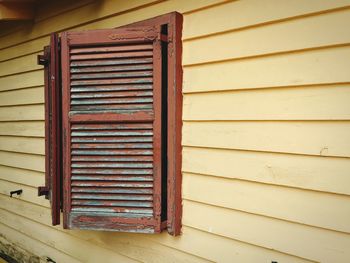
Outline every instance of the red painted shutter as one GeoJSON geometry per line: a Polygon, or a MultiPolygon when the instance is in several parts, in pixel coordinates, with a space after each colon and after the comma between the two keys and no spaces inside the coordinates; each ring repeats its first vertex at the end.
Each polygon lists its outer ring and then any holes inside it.
{"type": "Polygon", "coordinates": [[[45,186],[38,187],[38,196],[44,195],[50,200],[52,211],[52,224],[56,225],[60,224],[61,189],[61,119],[61,108],[60,101],[61,99],[59,65],[60,65],[59,48],[59,39],[57,33],[52,33],[50,40],[50,46],[44,47],[44,55],[38,57],[38,64],[44,65],[44,79],[45,86],[44,90],[45,96],[45,186]]]}
{"type": "Polygon", "coordinates": [[[154,27],[143,27],[76,32],[66,32],[62,34],[62,84],[63,92],[64,200],[64,227],[71,228],[152,233],[161,231],[161,46],[159,29],[154,27]]]}

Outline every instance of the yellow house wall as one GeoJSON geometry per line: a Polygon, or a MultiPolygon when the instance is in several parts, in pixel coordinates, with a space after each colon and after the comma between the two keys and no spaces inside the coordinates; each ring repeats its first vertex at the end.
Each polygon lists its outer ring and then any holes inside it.
{"type": "Polygon", "coordinates": [[[350,262],[350,6],[350,0],[250,0],[234,1],[212,0],[167,0],[90,1],[86,0],[69,5],[64,1],[40,7],[34,24],[0,33],[0,242],[9,242],[42,258],[48,256],[58,262],[270,262],[350,262]],[[84,231],[66,231],[59,227],[50,227],[50,210],[48,201],[38,197],[36,188],[44,183],[44,121],[43,68],[36,65],[36,57],[48,42],[48,34],[54,31],[111,28],[171,12],[178,11],[184,14],[183,45],[184,92],[183,134],[183,235],[175,238],[165,233],[158,235],[148,235],[84,231]],[[25,190],[20,198],[9,198],[9,191],[18,188],[25,190]]]}

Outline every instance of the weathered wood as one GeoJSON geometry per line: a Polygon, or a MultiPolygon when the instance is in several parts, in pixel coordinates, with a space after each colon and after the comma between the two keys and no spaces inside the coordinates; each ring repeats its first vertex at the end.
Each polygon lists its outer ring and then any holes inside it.
{"type": "Polygon", "coordinates": [[[181,230],[182,203],[181,200],[181,181],[182,175],[181,171],[182,153],[181,141],[182,127],[182,74],[182,27],[183,19],[181,14],[175,12],[143,21],[138,22],[131,24],[134,26],[153,26],[166,25],[168,31],[167,66],[167,122],[167,166],[167,196],[166,200],[167,204],[167,228],[169,233],[173,235],[179,235],[181,230]]]}
{"type": "Polygon", "coordinates": [[[141,217],[136,215],[148,214],[147,223],[152,232],[160,232],[161,194],[160,144],[161,128],[161,51],[160,42],[156,39],[160,33],[152,27],[143,27],[142,30],[136,29],[131,30],[127,29],[92,31],[81,33],[64,33],[62,37],[64,113],[64,128],[66,135],[64,139],[65,151],[65,188],[64,217],[64,227],[69,228],[108,229],[112,231],[119,230],[141,232],[145,225],[141,217]],[[75,192],[94,193],[93,198],[75,198],[75,192]],[[87,214],[77,220],[69,219],[78,211],[83,211],[87,214]],[[122,217],[125,221],[123,229],[120,224],[111,224],[109,220],[118,220],[122,217]],[[106,193],[119,193],[118,199],[108,199],[106,193]],[[153,194],[145,199],[140,194],[153,194]],[[143,207],[150,209],[142,211],[135,209],[143,207]],[[138,216],[138,226],[132,219],[138,216]],[[137,47],[129,43],[141,43],[137,47]],[[135,194],[134,199],[130,198],[131,194],[135,194]],[[75,44],[80,46],[75,49],[75,44]],[[151,55],[149,59],[144,58],[151,55]]]}
{"type": "Polygon", "coordinates": [[[52,225],[56,225],[60,224],[61,192],[62,171],[61,150],[61,102],[60,79],[60,72],[59,68],[60,64],[59,47],[59,39],[57,34],[53,33],[50,38],[50,46],[44,48],[44,55],[38,59],[38,63],[45,66],[44,74],[45,80],[45,186],[38,187],[38,195],[45,195],[47,199],[50,199],[52,216],[52,225]]]}
{"type": "Polygon", "coordinates": [[[114,52],[133,51],[139,51],[152,50],[153,46],[150,44],[140,44],[138,45],[116,46],[104,46],[88,48],[72,48],[70,51],[71,54],[88,53],[102,53],[109,52],[107,53],[114,52]]]}

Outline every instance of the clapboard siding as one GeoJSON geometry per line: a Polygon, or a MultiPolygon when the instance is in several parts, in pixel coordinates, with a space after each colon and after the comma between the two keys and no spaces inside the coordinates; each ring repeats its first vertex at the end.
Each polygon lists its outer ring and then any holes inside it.
{"type": "Polygon", "coordinates": [[[41,242],[26,234],[22,233],[15,228],[12,228],[0,222],[0,230],[1,234],[11,240],[11,243],[15,243],[20,249],[23,249],[28,251],[43,258],[48,255],[53,258],[59,262],[64,262],[77,263],[82,262],[73,257],[61,252],[45,243],[41,242]]]}
{"type": "Polygon", "coordinates": [[[28,88],[24,89],[0,92],[0,106],[4,106],[32,104],[40,104],[44,103],[43,88],[44,87],[34,87],[32,88],[28,88]]]}
{"type": "Polygon", "coordinates": [[[279,185],[325,192],[337,193],[346,195],[350,195],[350,179],[349,175],[350,165],[350,158],[332,158],[320,156],[314,156],[263,152],[226,149],[221,149],[190,147],[183,148],[183,171],[187,172],[248,181],[259,182],[267,184],[279,185]],[[225,166],[231,164],[230,170],[225,166]]]}
{"type": "Polygon", "coordinates": [[[36,53],[28,55],[27,55],[17,58],[5,61],[0,63],[0,77],[13,74],[27,72],[27,71],[38,70],[42,68],[42,66],[38,65],[37,64],[37,55],[40,53],[36,53]]]}
{"type": "Polygon", "coordinates": [[[329,194],[286,187],[249,182],[209,176],[205,176],[198,174],[192,174],[184,173],[183,196],[186,199],[227,208],[229,208],[256,214],[270,216],[272,217],[333,230],[350,233],[350,227],[348,222],[350,221],[350,197],[348,196],[329,194]],[[332,219],[337,218],[337,220],[332,219]]]}
{"type": "Polygon", "coordinates": [[[216,120],[314,120],[350,120],[350,84],[337,85],[310,86],[264,89],[225,91],[198,93],[192,93],[185,96],[183,104],[183,119],[191,121],[199,120],[203,121],[216,120]],[[211,110],[202,110],[206,108],[211,110]]]}
{"type": "MultiPolygon", "coordinates": [[[[42,104],[39,104],[35,105],[28,105],[12,106],[8,106],[0,107],[0,121],[33,121],[44,120],[44,105],[42,104]]],[[[42,95],[37,95],[40,96],[42,95]]]]}
{"type": "Polygon", "coordinates": [[[325,0],[311,1],[297,0],[293,1],[257,0],[250,0],[248,1],[229,1],[221,5],[195,13],[185,17],[184,39],[191,39],[220,33],[228,31],[235,31],[260,26],[264,26],[271,23],[275,23],[287,20],[298,19],[306,16],[310,16],[333,11],[337,9],[344,9],[349,7],[350,3],[348,0],[339,0],[331,1],[325,0]],[[211,20],[215,16],[215,21],[211,20]]]}
{"type": "Polygon", "coordinates": [[[346,9],[335,12],[319,15],[284,21],[254,28],[247,30],[229,32],[189,41],[184,45],[184,64],[187,65],[232,59],[244,58],[277,53],[317,48],[335,45],[343,45],[350,42],[350,32],[343,25],[344,21],[350,21],[350,9],[346,9]],[[254,42],[259,38],[259,46],[254,42]],[[215,50],[215,52],[208,52],[208,50],[215,50]]]}
{"type": "Polygon", "coordinates": [[[0,179],[3,180],[16,183],[34,187],[38,187],[36,186],[44,184],[44,174],[43,172],[39,172],[23,169],[5,166],[4,165],[0,165],[1,172],[0,175],[0,179]]]}
{"type": "MultiPolygon", "coordinates": [[[[169,237],[166,233],[161,234],[161,244],[159,241],[159,236],[145,235],[136,235],[125,233],[120,233],[117,235],[111,235],[105,232],[81,231],[69,231],[65,233],[82,239],[115,251],[122,251],[132,255],[141,261],[152,262],[164,262],[164,258],[170,255],[169,262],[202,262],[196,257],[191,257],[190,254],[194,254],[201,258],[205,258],[217,262],[232,262],[232,257],[237,253],[238,258],[245,262],[252,260],[264,259],[269,260],[273,259],[285,262],[309,262],[309,261],[260,247],[255,247],[252,245],[222,236],[214,235],[210,234],[209,232],[190,227],[184,226],[181,239],[169,237]],[[180,257],[181,251],[188,252],[187,257],[180,257]],[[252,254],[251,249],[257,252],[252,254]],[[127,245],[124,240],[127,240],[127,245]]],[[[7,197],[0,194],[0,208],[15,214],[18,211],[23,211],[22,216],[28,218],[45,225],[50,224],[51,220],[50,215],[50,210],[31,203],[24,203],[15,198],[11,206],[5,201],[7,197]]]]}
{"type": "Polygon", "coordinates": [[[350,121],[339,122],[331,121],[327,122],[317,121],[292,121],[294,122],[282,121],[277,122],[271,121],[258,122],[252,121],[222,122],[208,121],[210,122],[185,122],[183,128],[183,144],[186,146],[195,146],[213,148],[235,149],[272,152],[276,152],[322,156],[350,157],[350,139],[348,135],[350,132],[350,121]]]}
{"type": "Polygon", "coordinates": [[[184,214],[191,214],[191,216],[184,217],[183,221],[185,225],[190,226],[216,234],[250,243],[256,245],[271,248],[275,250],[319,262],[347,262],[350,255],[348,248],[350,245],[350,239],[348,234],[325,230],[300,224],[292,223],[277,219],[220,207],[191,201],[184,201],[184,214]],[[224,222],[230,222],[229,226],[224,222]]]}
{"type": "Polygon", "coordinates": [[[0,36],[0,233],[23,248],[42,257],[49,256],[57,262],[168,262],[348,262],[350,245],[349,210],[350,133],[350,76],[349,71],[350,35],[346,25],[350,18],[350,0],[291,1],[259,0],[228,1],[220,0],[169,0],[95,1],[85,0],[67,6],[67,1],[41,5],[34,25],[0,36]],[[183,165],[183,201],[184,207],[182,236],[175,238],[165,233],[158,235],[142,235],[86,231],[66,231],[59,227],[50,227],[50,212],[48,200],[37,197],[36,187],[44,182],[44,100],[42,67],[36,65],[36,56],[48,42],[48,35],[54,31],[112,28],[163,14],[172,11],[184,13],[183,44],[184,90],[183,165]],[[25,190],[21,197],[8,198],[9,192],[19,187],[25,190]]]}
{"type": "MultiPolygon", "coordinates": [[[[12,152],[0,151],[0,165],[2,165],[12,167],[25,169],[35,171],[43,172],[46,170],[44,169],[45,163],[45,157],[42,155],[36,155],[25,153],[16,153],[12,152]]],[[[0,170],[2,174],[2,172],[4,171],[0,170]]]]}
{"type": "Polygon", "coordinates": [[[345,47],[328,48],[313,50],[306,52],[300,52],[277,55],[267,56],[242,60],[237,60],[187,67],[184,68],[184,92],[192,92],[222,90],[247,89],[253,89],[271,87],[295,86],[325,84],[334,83],[346,83],[350,82],[350,75],[348,69],[350,66],[350,61],[346,58],[350,56],[350,46],[343,46],[345,47]]]}
{"type": "Polygon", "coordinates": [[[39,137],[44,137],[44,125],[45,127],[44,121],[19,121],[17,122],[0,122],[0,135],[22,136],[39,137]]]}
{"type": "Polygon", "coordinates": [[[33,71],[25,73],[21,73],[16,75],[12,75],[3,77],[0,77],[0,91],[3,91],[12,90],[31,87],[42,86],[44,85],[44,72],[41,68],[40,70],[33,71]]]}

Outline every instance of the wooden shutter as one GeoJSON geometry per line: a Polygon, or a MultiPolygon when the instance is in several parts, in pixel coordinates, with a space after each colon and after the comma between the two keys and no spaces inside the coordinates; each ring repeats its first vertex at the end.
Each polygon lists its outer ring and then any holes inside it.
{"type": "Polygon", "coordinates": [[[45,108],[45,186],[38,187],[38,196],[44,195],[50,200],[52,211],[52,225],[60,224],[61,191],[61,121],[61,98],[59,66],[60,66],[59,43],[59,39],[57,33],[52,33],[50,40],[50,46],[44,47],[44,55],[38,56],[38,64],[44,65],[44,78],[45,108]]]}
{"type": "Polygon", "coordinates": [[[161,53],[160,30],[155,27],[143,27],[76,32],[66,32],[62,34],[62,63],[64,174],[64,228],[70,228],[153,233],[161,231],[161,83],[161,53]]]}

